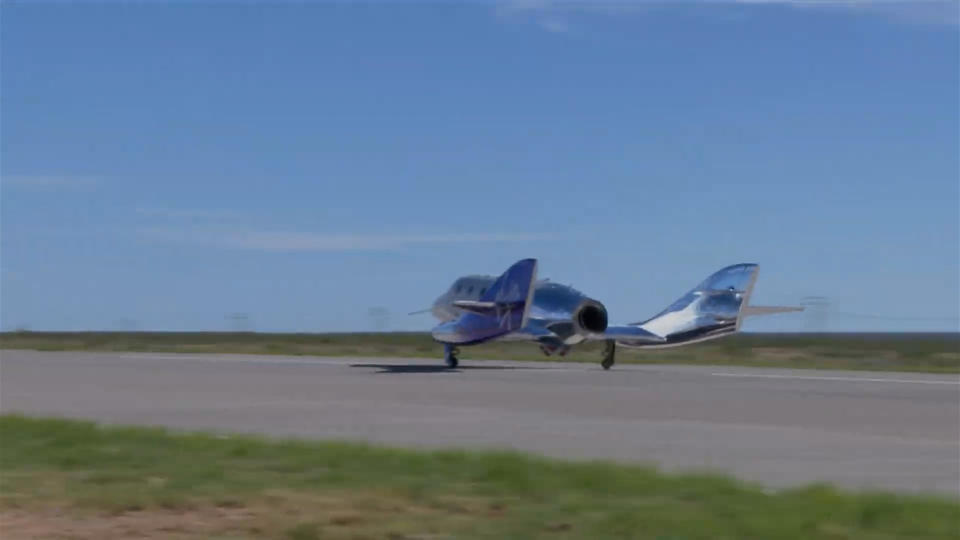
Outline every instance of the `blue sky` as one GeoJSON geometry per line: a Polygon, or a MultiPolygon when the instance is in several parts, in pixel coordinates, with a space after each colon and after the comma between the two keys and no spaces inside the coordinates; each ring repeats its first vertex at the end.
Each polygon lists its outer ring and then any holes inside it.
{"type": "MultiPolygon", "coordinates": [[[[828,297],[830,330],[957,330],[960,295],[960,164],[958,2],[742,1],[576,3],[526,2],[429,3],[4,3],[2,10],[2,114],[0,120],[0,325],[5,329],[230,329],[229,313],[247,313],[251,327],[267,331],[371,330],[371,306],[388,309],[390,329],[430,329],[431,318],[404,314],[426,306],[459,274],[498,273],[520,257],[539,257],[541,276],[571,284],[604,302],[616,323],[649,317],[721,265],[760,262],[757,303],[797,303],[810,294],[828,297]]],[[[748,330],[805,330],[810,317],[792,314],[750,321],[748,330]]]]}

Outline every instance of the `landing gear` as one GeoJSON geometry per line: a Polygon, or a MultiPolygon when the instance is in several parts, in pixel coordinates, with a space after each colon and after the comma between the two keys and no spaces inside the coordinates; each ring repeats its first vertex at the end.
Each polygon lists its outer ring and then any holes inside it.
{"type": "Polygon", "coordinates": [[[616,342],[613,340],[605,340],[605,346],[603,352],[603,357],[601,364],[604,370],[608,370],[614,365],[615,361],[615,356],[616,342]]]}
{"type": "Polygon", "coordinates": [[[447,367],[451,369],[455,369],[458,365],[458,360],[457,356],[459,353],[459,349],[451,344],[444,344],[445,362],[447,367]]]}

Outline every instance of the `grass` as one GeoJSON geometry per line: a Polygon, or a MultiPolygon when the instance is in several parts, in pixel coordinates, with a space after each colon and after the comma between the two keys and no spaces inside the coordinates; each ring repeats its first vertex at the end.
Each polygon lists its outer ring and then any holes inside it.
{"type": "Polygon", "coordinates": [[[171,432],[160,428],[104,427],[88,422],[0,415],[0,512],[5,540],[24,537],[121,538],[129,537],[318,539],[323,538],[608,538],[693,539],[942,539],[960,536],[960,501],[929,496],[842,492],[823,485],[772,493],[725,477],[706,474],[666,475],[649,468],[600,462],[572,463],[508,452],[437,451],[421,452],[347,443],[265,439],[255,437],[171,432]]]}
{"type": "MultiPolygon", "coordinates": [[[[861,333],[857,334],[743,334],[679,348],[639,351],[618,349],[618,362],[730,365],[798,368],[915,371],[939,373],[960,373],[960,333],[861,333]]],[[[0,348],[50,350],[203,353],[233,353],[338,356],[442,357],[442,347],[424,333],[281,334],[243,332],[229,333],[207,332],[22,332],[0,333],[0,348]]],[[[561,360],[598,362],[602,345],[593,343],[576,346],[567,357],[546,357],[531,343],[493,342],[463,349],[463,359],[561,360]]]]}

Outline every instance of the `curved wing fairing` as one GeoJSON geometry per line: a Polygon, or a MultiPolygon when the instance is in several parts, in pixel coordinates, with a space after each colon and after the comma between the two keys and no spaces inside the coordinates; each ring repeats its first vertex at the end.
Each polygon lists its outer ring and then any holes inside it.
{"type": "Polygon", "coordinates": [[[749,262],[726,267],[714,273],[651,319],[632,325],[661,338],[659,341],[615,337],[620,345],[629,347],[644,348],[676,346],[721,337],[738,331],[744,314],[743,309],[747,305],[757,277],[758,265],[749,262]]]}

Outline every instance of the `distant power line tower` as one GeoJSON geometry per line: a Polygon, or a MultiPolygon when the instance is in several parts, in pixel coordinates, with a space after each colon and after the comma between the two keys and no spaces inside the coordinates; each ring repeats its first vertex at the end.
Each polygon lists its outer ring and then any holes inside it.
{"type": "Polygon", "coordinates": [[[245,313],[234,313],[226,316],[231,330],[237,332],[248,332],[252,331],[252,324],[249,315],[245,313]]]}
{"type": "Polygon", "coordinates": [[[805,326],[807,331],[814,332],[823,332],[828,330],[828,317],[830,305],[830,301],[827,297],[821,296],[807,296],[801,299],[801,305],[805,307],[805,326]]]}
{"type": "Polygon", "coordinates": [[[374,331],[381,332],[386,330],[389,325],[390,315],[390,311],[383,307],[376,306],[368,309],[368,315],[370,318],[374,331]]]}

